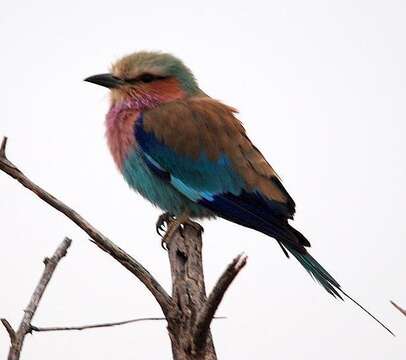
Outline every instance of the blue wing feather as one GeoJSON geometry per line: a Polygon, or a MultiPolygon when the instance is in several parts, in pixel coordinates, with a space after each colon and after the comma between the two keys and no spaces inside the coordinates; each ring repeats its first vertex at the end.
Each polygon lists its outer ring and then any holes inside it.
{"type": "Polygon", "coordinates": [[[157,138],[153,132],[144,131],[142,115],[135,123],[134,133],[147,165],[155,175],[167,181],[181,193],[194,202],[202,205],[209,209],[219,216],[231,221],[262,232],[279,240],[286,241],[298,246],[298,249],[309,244],[305,238],[288,224],[289,210],[285,204],[267,198],[257,190],[248,191],[247,186],[239,174],[233,169],[226,154],[221,154],[218,159],[214,161],[209,159],[203,150],[197,159],[178,153],[157,138]]]}
{"type": "Polygon", "coordinates": [[[221,155],[216,161],[210,161],[203,150],[198,158],[194,159],[186,155],[179,154],[158,140],[153,133],[144,131],[143,126],[143,119],[142,117],[136,121],[135,128],[135,136],[137,141],[149,163],[147,165],[151,167],[154,173],[160,172],[164,169],[175,180],[173,184],[176,188],[179,184],[183,191],[190,191],[195,196],[196,192],[216,194],[226,192],[237,194],[243,189],[245,185],[243,180],[233,169],[228,158],[225,154],[221,155]]]}

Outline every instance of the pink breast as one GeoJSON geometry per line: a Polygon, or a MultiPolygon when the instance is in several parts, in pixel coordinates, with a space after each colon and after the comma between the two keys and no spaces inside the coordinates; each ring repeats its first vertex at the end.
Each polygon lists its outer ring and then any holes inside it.
{"type": "Polygon", "coordinates": [[[114,160],[119,169],[122,170],[124,161],[130,151],[132,151],[136,146],[134,134],[134,124],[139,115],[138,111],[127,109],[118,111],[114,108],[111,108],[106,117],[106,132],[107,142],[114,160]]]}

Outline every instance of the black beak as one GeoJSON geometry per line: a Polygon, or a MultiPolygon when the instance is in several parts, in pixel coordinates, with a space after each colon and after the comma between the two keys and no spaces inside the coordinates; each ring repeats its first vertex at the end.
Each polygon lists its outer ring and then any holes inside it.
{"type": "Polygon", "coordinates": [[[125,84],[125,81],[117,77],[116,77],[109,73],[105,73],[107,74],[100,74],[88,77],[89,78],[87,78],[83,80],[92,83],[112,89],[117,88],[125,84]]]}

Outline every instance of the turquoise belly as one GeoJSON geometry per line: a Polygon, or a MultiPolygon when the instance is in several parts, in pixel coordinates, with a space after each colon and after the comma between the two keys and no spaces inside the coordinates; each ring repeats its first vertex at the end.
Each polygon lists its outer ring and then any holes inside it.
{"type": "Polygon", "coordinates": [[[130,186],[153,204],[161,209],[174,215],[179,215],[184,212],[188,212],[189,216],[196,218],[208,217],[213,216],[211,212],[205,208],[191,201],[171,186],[170,184],[159,178],[148,169],[138,151],[133,151],[124,162],[122,171],[125,179],[130,186]]]}

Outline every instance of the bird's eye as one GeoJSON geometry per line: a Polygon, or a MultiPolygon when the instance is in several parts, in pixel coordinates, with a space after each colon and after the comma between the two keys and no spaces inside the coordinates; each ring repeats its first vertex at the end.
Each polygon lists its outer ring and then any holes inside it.
{"type": "Polygon", "coordinates": [[[138,78],[138,80],[142,82],[147,83],[151,82],[157,79],[158,77],[155,76],[151,74],[146,73],[141,75],[138,78]]]}
{"type": "Polygon", "coordinates": [[[132,84],[141,83],[139,82],[145,83],[149,83],[158,80],[162,80],[168,78],[165,76],[157,75],[149,73],[144,73],[132,79],[126,79],[126,82],[132,84]]]}

